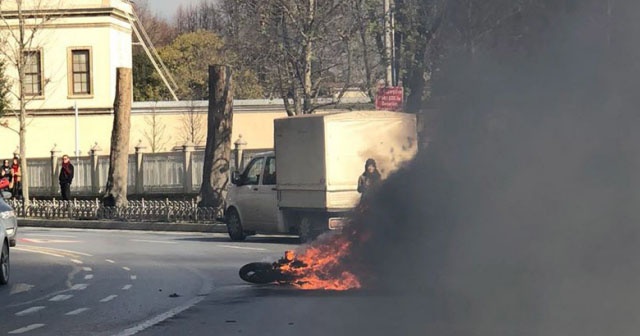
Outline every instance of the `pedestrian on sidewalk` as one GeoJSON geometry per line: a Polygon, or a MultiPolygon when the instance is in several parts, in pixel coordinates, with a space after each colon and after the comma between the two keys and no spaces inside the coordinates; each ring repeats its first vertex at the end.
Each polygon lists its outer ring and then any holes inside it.
{"type": "Polygon", "coordinates": [[[11,189],[12,197],[18,199],[22,199],[21,170],[20,165],[20,161],[18,157],[14,157],[13,162],[11,168],[13,178],[12,183],[11,189]]]}
{"type": "Polygon", "coordinates": [[[2,186],[6,185],[6,187],[3,187],[2,190],[9,191],[10,191],[13,178],[11,167],[9,163],[9,160],[4,160],[2,165],[0,168],[0,178],[6,180],[6,182],[2,184],[4,185],[2,186]]]}
{"type": "Polygon", "coordinates": [[[62,200],[66,201],[70,199],[70,186],[72,182],[74,175],[74,167],[71,163],[68,155],[63,155],[62,159],[63,161],[59,176],[59,184],[60,182],[62,200]]]}

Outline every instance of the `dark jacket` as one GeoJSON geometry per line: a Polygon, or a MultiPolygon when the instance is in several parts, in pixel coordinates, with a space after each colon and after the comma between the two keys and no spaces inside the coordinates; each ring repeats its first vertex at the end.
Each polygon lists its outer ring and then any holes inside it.
{"type": "Polygon", "coordinates": [[[366,193],[379,184],[381,180],[381,176],[377,168],[377,165],[374,159],[370,158],[366,160],[364,173],[359,177],[357,191],[365,196],[366,193]],[[368,167],[373,166],[375,170],[371,173],[368,172],[368,167]]]}
{"type": "Polygon", "coordinates": [[[62,183],[66,183],[71,184],[72,181],[74,177],[74,167],[69,161],[69,163],[66,170],[64,164],[63,164],[60,171],[59,178],[59,182],[62,183]]]}
{"type": "Polygon", "coordinates": [[[366,172],[361,175],[358,180],[358,184],[357,191],[360,193],[365,194],[380,183],[381,179],[380,175],[377,171],[372,174],[366,172]]]}

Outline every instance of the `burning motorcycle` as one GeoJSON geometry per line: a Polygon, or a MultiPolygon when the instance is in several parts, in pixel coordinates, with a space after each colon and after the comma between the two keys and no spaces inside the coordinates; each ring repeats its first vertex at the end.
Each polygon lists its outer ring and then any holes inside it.
{"type": "Polygon", "coordinates": [[[286,251],[284,257],[273,263],[263,262],[254,262],[247,264],[240,268],[239,273],[240,278],[248,282],[256,284],[266,284],[270,283],[287,284],[292,284],[299,280],[298,277],[293,274],[284,272],[282,267],[287,266],[293,268],[300,268],[308,266],[299,260],[296,260],[293,251],[286,251]]]}
{"type": "Polygon", "coordinates": [[[284,257],[273,263],[263,262],[255,262],[244,265],[239,271],[240,278],[248,282],[256,284],[272,284],[288,285],[306,290],[334,290],[338,291],[361,288],[360,280],[342,264],[343,258],[348,251],[349,243],[344,240],[333,240],[331,244],[324,244],[316,246],[311,246],[297,255],[292,251],[286,251],[284,257]]]}

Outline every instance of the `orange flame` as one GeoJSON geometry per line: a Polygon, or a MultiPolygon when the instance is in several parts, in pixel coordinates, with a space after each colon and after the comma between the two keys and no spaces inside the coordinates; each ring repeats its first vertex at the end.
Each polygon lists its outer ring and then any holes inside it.
{"type": "Polygon", "coordinates": [[[283,274],[290,275],[296,279],[293,283],[293,285],[306,290],[324,289],[325,290],[346,290],[360,288],[361,284],[357,276],[345,269],[343,262],[345,257],[349,255],[351,246],[351,242],[341,235],[339,236],[333,236],[331,240],[323,243],[311,246],[297,255],[292,251],[285,252],[285,260],[293,262],[284,263],[279,265],[280,270],[283,274]]]}

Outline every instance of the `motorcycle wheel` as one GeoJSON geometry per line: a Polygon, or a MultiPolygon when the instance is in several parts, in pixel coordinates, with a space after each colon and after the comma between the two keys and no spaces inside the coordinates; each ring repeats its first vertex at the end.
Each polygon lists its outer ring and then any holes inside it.
{"type": "Polygon", "coordinates": [[[255,262],[244,265],[239,271],[239,275],[241,279],[248,282],[258,284],[265,284],[275,282],[279,279],[280,275],[278,271],[273,269],[272,264],[264,262],[255,262]]]}

